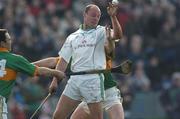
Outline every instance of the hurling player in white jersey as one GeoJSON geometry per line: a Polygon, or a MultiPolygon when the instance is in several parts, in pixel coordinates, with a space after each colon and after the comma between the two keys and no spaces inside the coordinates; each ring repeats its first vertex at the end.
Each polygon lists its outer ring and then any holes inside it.
{"type": "MultiPolygon", "coordinates": [[[[69,35],[66,40],[62,48],[59,53],[61,60],[57,63],[56,68],[61,71],[65,71],[68,63],[69,63],[71,56],[72,58],[71,70],[74,72],[89,70],[100,69],[106,69],[106,60],[104,46],[106,43],[106,32],[105,27],[98,25],[101,14],[99,7],[93,4],[91,4],[86,6],[83,16],[83,23],[79,29],[75,32],[69,35]]],[[[53,119],[66,119],[77,106],[83,100],[87,103],[92,119],[103,119],[103,117],[101,105],[101,101],[103,101],[104,95],[104,89],[103,82],[104,78],[103,74],[90,74],[86,75],[71,76],[60,98],[55,111],[53,115],[53,119]]],[[[111,34],[112,40],[120,39],[122,35],[121,28],[116,16],[116,7],[110,3],[108,7],[107,11],[111,19],[112,24],[113,28],[111,34]]],[[[59,81],[54,78],[49,88],[51,92],[56,89],[59,81]]]]}

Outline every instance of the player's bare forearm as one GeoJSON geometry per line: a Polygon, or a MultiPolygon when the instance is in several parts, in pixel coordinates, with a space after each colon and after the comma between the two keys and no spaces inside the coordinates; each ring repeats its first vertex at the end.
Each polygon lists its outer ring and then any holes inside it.
{"type": "MultiPolygon", "coordinates": [[[[58,70],[62,72],[65,72],[66,69],[68,64],[62,57],[61,60],[57,63],[56,68],[56,70],[58,70]]],[[[56,76],[55,78],[54,76],[53,81],[56,80],[57,82],[56,76]]]]}
{"type": "MultiPolygon", "coordinates": [[[[56,66],[56,70],[63,72],[65,72],[67,65],[68,65],[66,61],[62,58],[60,59],[62,60],[59,60],[56,66]]],[[[58,86],[59,80],[58,81],[56,77],[53,77],[53,79],[49,87],[49,93],[51,93],[51,94],[55,92],[56,92],[58,86]]]]}
{"type": "Polygon", "coordinates": [[[34,64],[34,65],[42,67],[55,68],[56,65],[58,60],[59,60],[59,57],[48,57],[50,58],[46,58],[32,63],[34,64]]]}
{"type": "Polygon", "coordinates": [[[105,50],[107,55],[109,55],[115,51],[115,42],[111,40],[112,41],[108,41],[107,46],[105,46],[105,50]]]}
{"type": "Polygon", "coordinates": [[[106,27],[106,35],[107,39],[105,45],[105,50],[107,55],[111,55],[114,51],[115,47],[115,42],[116,41],[112,40],[111,30],[110,26],[106,26],[105,29],[106,27]]]}
{"type": "Polygon", "coordinates": [[[120,39],[121,39],[123,35],[121,25],[120,25],[118,20],[116,16],[117,14],[117,12],[118,6],[114,4],[110,3],[109,4],[107,8],[107,11],[111,19],[113,30],[114,31],[110,34],[112,34],[112,38],[113,40],[120,39]]]}
{"type": "Polygon", "coordinates": [[[113,40],[120,39],[123,37],[122,29],[120,24],[116,16],[117,15],[112,15],[114,16],[110,16],[112,24],[113,30],[112,38],[113,40]]]}
{"type": "Polygon", "coordinates": [[[38,67],[37,71],[38,69],[38,75],[51,76],[55,76],[57,79],[62,80],[65,76],[66,75],[62,72],[54,69],[50,69],[45,67],[38,67]]]}

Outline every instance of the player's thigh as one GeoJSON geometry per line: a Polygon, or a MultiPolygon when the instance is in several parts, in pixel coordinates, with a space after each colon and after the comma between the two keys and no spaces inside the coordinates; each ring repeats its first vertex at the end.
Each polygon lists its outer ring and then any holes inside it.
{"type": "Polygon", "coordinates": [[[120,94],[120,90],[115,87],[111,87],[113,88],[110,88],[105,91],[105,95],[106,95],[105,99],[103,103],[103,108],[108,112],[110,119],[124,119],[124,113],[122,103],[122,99],[120,94]]]}
{"type": "Polygon", "coordinates": [[[120,92],[119,88],[118,90],[115,86],[111,88],[110,88],[105,91],[105,98],[102,104],[103,109],[107,110],[113,106],[113,105],[117,104],[121,104],[122,102],[122,98],[120,92]]]}
{"type": "Polygon", "coordinates": [[[72,114],[70,119],[91,119],[90,116],[90,112],[86,103],[85,102],[81,102],[72,114]]]}
{"type": "Polygon", "coordinates": [[[71,78],[67,81],[69,82],[67,83],[65,88],[63,92],[63,94],[72,99],[81,101],[82,97],[80,93],[79,88],[79,86],[80,88],[79,83],[83,82],[79,79],[78,79],[74,78],[76,79],[71,78]]]}
{"type": "Polygon", "coordinates": [[[68,97],[63,94],[62,94],[60,98],[55,111],[53,117],[55,119],[66,119],[75,108],[76,106],[77,108],[77,105],[81,102],[72,99],[68,97]]]}
{"type": "Polygon", "coordinates": [[[89,103],[88,106],[90,113],[90,118],[93,119],[103,119],[103,112],[101,102],[96,102],[98,103],[89,103]]]}
{"type": "Polygon", "coordinates": [[[109,114],[110,119],[124,119],[124,113],[122,104],[116,104],[114,105],[110,108],[107,110],[108,116],[109,114]]]}
{"type": "Polygon", "coordinates": [[[94,78],[90,77],[85,80],[84,79],[80,86],[80,91],[84,99],[84,100],[88,105],[90,112],[91,119],[102,119],[103,116],[102,112],[101,101],[103,101],[104,97],[104,89],[103,84],[104,84],[103,80],[104,80],[103,78],[105,77],[101,76],[97,78],[94,78]]]}
{"type": "Polygon", "coordinates": [[[84,79],[79,88],[80,90],[80,94],[82,95],[83,99],[86,103],[94,103],[103,101],[104,97],[104,88],[103,83],[104,85],[103,79],[104,81],[103,77],[101,78],[93,78],[89,77],[88,79],[84,79]]]}

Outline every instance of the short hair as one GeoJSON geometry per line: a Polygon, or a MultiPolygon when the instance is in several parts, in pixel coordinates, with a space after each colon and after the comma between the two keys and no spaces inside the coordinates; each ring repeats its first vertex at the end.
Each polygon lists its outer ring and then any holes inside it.
{"type": "Polygon", "coordinates": [[[97,5],[93,4],[90,4],[86,6],[84,12],[87,13],[91,8],[95,6],[99,8],[97,5]]]}
{"type": "Polygon", "coordinates": [[[6,29],[0,29],[0,43],[2,41],[6,42],[6,35],[5,35],[7,31],[6,29]]]}
{"type": "Polygon", "coordinates": [[[85,8],[84,12],[87,13],[89,10],[93,5],[94,4],[89,4],[91,5],[87,5],[85,8]]]}

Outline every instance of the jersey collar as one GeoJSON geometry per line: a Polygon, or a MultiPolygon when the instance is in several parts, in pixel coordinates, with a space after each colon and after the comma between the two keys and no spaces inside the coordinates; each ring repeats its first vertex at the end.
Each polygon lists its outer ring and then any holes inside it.
{"type": "Polygon", "coordinates": [[[4,48],[0,47],[0,52],[9,52],[7,48],[4,48]]]}
{"type": "Polygon", "coordinates": [[[83,25],[82,23],[80,26],[80,29],[85,30],[97,29],[95,28],[97,27],[85,27],[84,23],[83,25]]]}

